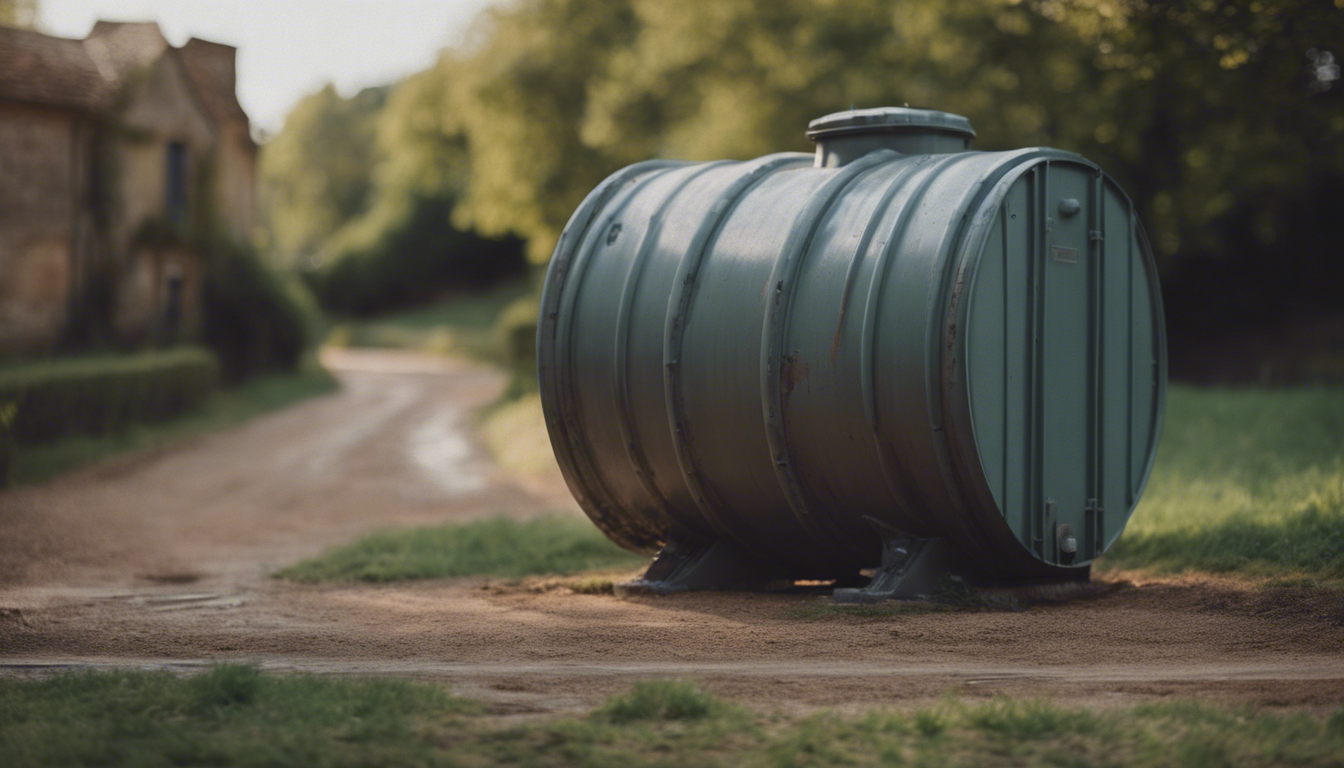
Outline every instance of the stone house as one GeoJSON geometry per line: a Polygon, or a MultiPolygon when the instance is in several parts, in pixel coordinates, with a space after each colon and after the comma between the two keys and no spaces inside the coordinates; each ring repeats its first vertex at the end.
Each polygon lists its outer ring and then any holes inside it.
{"type": "Polygon", "coordinates": [[[51,351],[95,336],[130,346],[197,337],[201,323],[201,286],[206,260],[201,247],[212,238],[248,239],[254,223],[256,146],[235,92],[235,48],[194,38],[181,47],[170,46],[155,23],[99,22],[84,40],[67,39],[0,26],[0,355],[51,351]]]}

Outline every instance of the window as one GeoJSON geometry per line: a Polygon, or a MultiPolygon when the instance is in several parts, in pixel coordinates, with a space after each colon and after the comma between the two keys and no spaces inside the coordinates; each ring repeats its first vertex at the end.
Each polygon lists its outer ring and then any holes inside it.
{"type": "Polygon", "coordinates": [[[176,224],[184,224],[186,219],[188,199],[187,192],[187,148],[184,142],[172,142],[167,145],[166,170],[166,189],[165,200],[166,214],[169,221],[176,224]]]}

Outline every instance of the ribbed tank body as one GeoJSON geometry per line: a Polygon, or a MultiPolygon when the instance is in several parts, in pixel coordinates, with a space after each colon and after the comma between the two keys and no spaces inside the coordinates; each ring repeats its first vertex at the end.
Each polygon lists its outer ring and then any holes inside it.
{"type": "Polygon", "coordinates": [[[583,202],[565,230],[549,267],[537,336],[541,395],[552,444],[568,485],[587,514],[611,539],[630,549],[649,553],[671,542],[724,540],[803,577],[830,577],[878,564],[881,524],[917,537],[945,537],[988,574],[1039,578],[1086,566],[1118,536],[1143,489],[1158,437],[1165,380],[1165,346],[1154,262],[1128,197],[1091,162],[1066,152],[1036,149],[908,155],[880,148],[837,167],[814,167],[813,156],[786,152],[743,162],[637,164],[612,175],[583,202]],[[1076,538],[1077,553],[1059,551],[1062,531],[1076,538]]]}

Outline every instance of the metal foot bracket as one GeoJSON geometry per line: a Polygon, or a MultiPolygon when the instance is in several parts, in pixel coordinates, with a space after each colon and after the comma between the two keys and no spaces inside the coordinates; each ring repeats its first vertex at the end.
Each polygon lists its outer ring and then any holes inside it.
{"type": "Polygon", "coordinates": [[[838,603],[864,603],[891,600],[925,599],[936,593],[942,580],[950,576],[960,575],[963,570],[958,554],[946,540],[941,538],[922,539],[909,536],[878,521],[869,519],[882,534],[883,546],[881,566],[866,587],[855,589],[836,589],[833,593],[833,600],[838,603]]]}
{"type": "Polygon", "coordinates": [[[706,544],[670,544],[663,548],[640,579],[613,585],[617,595],[647,594],[666,594],[686,591],[762,587],[776,577],[774,570],[764,566],[732,546],[719,541],[706,544]]]}

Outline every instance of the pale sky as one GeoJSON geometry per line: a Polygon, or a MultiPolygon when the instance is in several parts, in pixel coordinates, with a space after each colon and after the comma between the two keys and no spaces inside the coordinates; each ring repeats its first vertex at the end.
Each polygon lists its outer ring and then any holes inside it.
{"type": "Polygon", "coordinates": [[[98,19],[121,21],[156,20],[168,41],[178,46],[192,36],[238,46],[238,89],[240,101],[256,126],[272,133],[279,130],[287,113],[298,99],[332,81],[347,96],[364,87],[388,83],[431,65],[442,48],[460,43],[476,13],[497,0],[40,0],[40,26],[45,33],[82,39],[98,19]]]}

